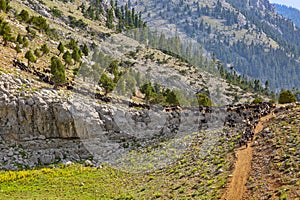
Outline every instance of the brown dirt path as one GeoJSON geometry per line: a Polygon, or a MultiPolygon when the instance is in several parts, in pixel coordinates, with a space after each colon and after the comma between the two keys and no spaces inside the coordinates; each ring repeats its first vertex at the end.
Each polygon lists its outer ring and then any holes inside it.
{"type": "MultiPolygon", "coordinates": [[[[253,150],[252,143],[248,144],[248,148],[244,147],[239,148],[237,151],[237,160],[235,164],[235,168],[233,172],[229,187],[227,189],[222,198],[222,200],[242,200],[243,195],[246,188],[247,179],[248,179],[251,168],[252,156],[253,150]]],[[[260,121],[258,124],[255,129],[255,135],[264,129],[264,122],[268,121],[269,119],[273,117],[273,113],[268,115],[260,119],[260,121]]]]}

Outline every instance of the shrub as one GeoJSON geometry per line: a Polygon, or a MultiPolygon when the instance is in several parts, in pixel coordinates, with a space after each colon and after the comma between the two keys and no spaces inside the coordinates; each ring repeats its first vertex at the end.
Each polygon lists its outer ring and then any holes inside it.
{"type": "Polygon", "coordinates": [[[9,4],[9,0],[0,0],[0,10],[5,11],[3,12],[7,12],[10,8],[9,4]]]}
{"type": "Polygon", "coordinates": [[[34,25],[35,28],[41,32],[42,31],[48,32],[46,31],[49,29],[49,25],[47,23],[46,19],[41,16],[35,17],[37,16],[33,16],[29,21],[30,23],[34,25]]]}
{"type": "Polygon", "coordinates": [[[251,103],[252,104],[258,104],[263,102],[263,99],[259,97],[255,98],[251,103]]]}
{"type": "Polygon", "coordinates": [[[197,96],[198,105],[205,106],[212,106],[212,102],[210,98],[205,94],[199,94],[195,95],[197,96]]]}
{"type": "Polygon", "coordinates": [[[268,102],[274,104],[276,103],[276,101],[272,99],[268,102]]]}
{"type": "Polygon", "coordinates": [[[19,17],[22,21],[27,22],[28,21],[30,17],[28,11],[24,10],[22,10],[18,16],[18,19],[19,17]]]}
{"type": "Polygon", "coordinates": [[[61,17],[62,16],[62,12],[56,8],[54,7],[55,8],[51,8],[51,12],[54,17],[61,17]]]}
{"type": "Polygon", "coordinates": [[[296,98],[292,92],[288,90],[281,90],[278,101],[278,103],[283,104],[287,103],[291,103],[296,102],[296,98]]]}

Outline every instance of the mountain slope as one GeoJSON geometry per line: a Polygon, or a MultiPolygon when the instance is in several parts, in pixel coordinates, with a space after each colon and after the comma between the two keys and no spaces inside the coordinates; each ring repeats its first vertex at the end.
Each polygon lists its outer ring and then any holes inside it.
{"type": "MultiPolygon", "coordinates": [[[[224,193],[236,160],[236,150],[245,148],[252,138],[260,144],[268,143],[273,134],[257,139],[252,133],[261,117],[272,113],[274,105],[270,103],[242,104],[260,96],[268,101],[261,93],[270,93],[256,81],[246,80],[233,69],[226,73],[220,61],[211,56],[202,47],[191,49],[190,40],[182,44],[177,36],[167,40],[164,34],[155,35],[145,27],[136,11],[127,9],[117,17],[113,15],[120,8],[107,1],[93,0],[96,8],[86,1],[74,0],[14,0],[10,2],[11,9],[0,13],[0,150],[0,199],[202,199],[220,199],[224,193]],[[202,63],[205,70],[195,67],[191,63],[202,63]],[[150,40],[141,42],[145,38],[150,40]],[[119,33],[126,30],[124,34],[119,33]]],[[[281,156],[282,152],[288,152],[277,165],[280,171],[297,178],[289,180],[285,175],[284,180],[298,187],[297,146],[299,139],[296,135],[299,115],[290,113],[293,120],[289,121],[289,113],[284,113],[277,121],[281,123],[272,130],[276,135],[271,148],[280,148],[275,157],[281,156]],[[277,133],[284,129],[291,130],[291,135],[277,133]]],[[[281,190],[275,194],[296,196],[295,188],[287,187],[284,181],[275,187],[281,190]],[[290,193],[284,194],[288,188],[290,193]]],[[[261,189],[260,174],[254,174],[255,188],[261,189]]],[[[294,106],[288,106],[275,112],[287,112],[294,106]]],[[[266,195],[260,190],[256,195],[259,200],[266,195]]],[[[272,45],[276,48],[278,44],[272,41],[272,45]]],[[[258,156],[269,156],[268,152],[258,156]]],[[[230,23],[236,22],[234,17],[230,23]]],[[[216,26],[223,23],[222,19],[216,26]]],[[[257,148],[257,153],[263,152],[257,148]]]]}
{"type": "Polygon", "coordinates": [[[291,19],[299,28],[300,26],[300,11],[298,9],[279,4],[274,4],[275,7],[277,12],[282,15],[286,18],[291,19]]]}
{"type": "MultiPolygon", "coordinates": [[[[143,0],[141,1],[131,1],[131,5],[137,10],[142,11],[143,19],[147,22],[149,26],[165,32],[167,36],[174,35],[178,35],[184,38],[191,38],[212,55],[219,59],[224,63],[232,67],[239,73],[258,79],[263,83],[268,80],[271,89],[276,90],[283,88],[291,88],[300,86],[298,74],[299,74],[300,31],[292,22],[275,13],[275,8],[266,0],[237,1],[233,0],[221,1],[178,1],[176,2],[168,0],[160,1],[153,1],[143,0]]],[[[128,1],[118,1],[124,4],[128,1]]]]}
{"type": "MultiPolygon", "coordinates": [[[[235,77],[240,82],[244,80],[232,72],[216,76],[192,65],[179,55],[149,47],[107,26],[119,24],[115,17],[112,23],[107,23],[109,11],[103,12],[104,8],[113,8],[107,4],[101,3],[102,13],[97,18],[85,17],[89,4],[82,5],[81,1],[66,2],[60,1],[10,1],[11,9],[7,12],[1,12],[1,29],[0,100],[0,136],[5,143],[0,154],[0,168],[15,170],[50,164],[58,162],[76,161],[92,157],[96,166],[101,162],[116,163],[116,159],[130,159],[121,157],[132,150],[158,144],[163,141],[176,142],[177,137],[181,138],[198,131],[207,123],[223,125],[222,118],[215,121],[201,114],[198,106],[221,106],[249,102],[261,95],[253,92],[253,88],[240,83],[242,87],[230,83],[229,78],[235,77]],[[17,141],[27,149],[20,149],[12,144],[17,141]],[[16,158],[7,160],[12,153],[16,158]],[[36,150],[39,145],[44,149],[36,150]],[[186,109],[181,110],[178,105],[186,109]],[[222,78],[229,76],[227,80],[222,78]]],[[[206,60],[207,64],[222,69],[221,64],[217,60],[206,60]]],[[[165,158],[154,166],[159,168],[168,164],[165,158]]],[[[132,26],[125,25],[121,28],[136,33],[132,26]]],[[[135,14],[136,23],[141,20],[135,14]]],[[[262,96],[266,101],[269,99],[262,96]]]]}
{"type": "Polygon", "coordinates": [[[299,164],[299,143],[300,139],[298,126],[300,113],[299,106],[284,111],[285,107],[281,108],[282,112],[276,113],[275,117],[269,121],[267,127],[265,127],[263,131],[259,133],[255,140],[257,145],[254,146],[253,160],[252,162],[250,175],[246,185],[248,191],[243,195],[243,199],[250,199],[254,198],[263,199],[269,198],[270,199],[300,199],[300,186],[299,175],[300,171],[299,164]]]}
{"type": "MultiPolygon", "coordinates": [[[[225,136],[225,134],[220,133],[217,144],[210,148],[208,156],[202,157],[204,135],[198,134],[195,140],[184,157],[166,168],[148,173],[129,173],[103,164],[98,168],[83,167],[82,165],[74,165],[13,172],[0,172],[1,197],[7,199],[17,199],[21,197],[24,199],[41,198],[56,199],[60,198],[67,199],[79,198],[84,199],[92,198],[107,199],[167,199],[178,198],[183,199],[187,198],[194,199],[220,199],[226,190],[226,182],[232,178],[231,174],[234,169],[235,155],[232,144],[236,139],[236,131],[226,128],[224,131],[232,137],[225,136]]],[[[246,190],[243,194],[243,199],[299,199],[299,157],[297,153],[299,149],[299,132],[298,128],[299,118],[299,107],[278,109],[275,116],[264,124],[264,130],[254,138],[253,147],[253,159],[251,166],[250,175],[247,179],[246,190]]],[[[239,151],[244,151],[246,147],[241,147],[239,151]]]]}

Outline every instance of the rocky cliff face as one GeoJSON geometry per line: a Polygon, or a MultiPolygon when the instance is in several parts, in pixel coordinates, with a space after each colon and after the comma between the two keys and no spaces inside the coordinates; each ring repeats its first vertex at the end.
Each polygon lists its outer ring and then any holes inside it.
{"type": "Polygon", "coordinates": [[[38,92],[32,91],[31,81],[24,79],[14,78],[8,75],[1,75],[1,82],[0,90],[1,96],[0,114],[1,124],[1,134],[2,140],[7,141],[13,140],[20,141],[24,141],[42,138],[76,138],[76,131],[74,125],[74,121],[69,110],[69,105],[67,102],[63,102],[58,98],[59,96],[56,91],[52,91],[47,89],[44,89],[38,92]]]}
{"type": "Polygon", "coordinates": [[[131,108],[123,101],[117,100],[112,104],[103,104],[97,100],[79,93],[64,91],[62,92],[48,88],[35,89],[36,84],[34,80],[29,80],[5,74],[1,74],[0,79],[0,125],[1,147],[0,159],[3,163],[0,168],[9,169],[16,169],[19,167],[33,167],[37,165],[46,165],[57,162],[77,161],[91,157],[95,158],[99,163],[104,162],[112,162],[123,154],[134,148],[145,146],[164,140],[170,139],[175,137],[178,130],[183,133],[188,134],[199,128],[191,125],[199,123],[199,116],[195,115],[190,116],[191,119],[183,119],[184,123],[181,123],[182,117],[176,109],[166,113],[163,107],[157,107],[153,109],[141,109],[131,108]]]}
{"type": "Polygon", "coordinates": [[[246,122],[248,118],[253,121],[270,112],[269,105],[256,106],[225,107],[177,107],[165,108],[157,105],[150,108],[133,107],[127,100],[113,99],[111,103],[105,103],[95,98],[92,92],[82,93],[79,87],[73,91],[61,91],[48,88],[36,88],[39,84],[32,79],[30,80],[5,74],[1,74],[0,79],[0,134],[1,138],[0,145],[1,150],[0,157],[0,169],[10,169],[31,168],[37,166],[72,161],[92,160],[92,164],[98,166],[103,162],[119,165],[127,161],[126,155],[133,150],[143,150],[149,147],[167,148],[169,144],[175,148],[173,156],[168,153],[160,156],[167,156],[163,160],[162,166],[174,160],[179,152],[184,153],[192,140],[193,134],[205,130],[204,139],[210,147],[214,145],[215,130],[221,131],[228,122],[231,127],[246,122]]]}

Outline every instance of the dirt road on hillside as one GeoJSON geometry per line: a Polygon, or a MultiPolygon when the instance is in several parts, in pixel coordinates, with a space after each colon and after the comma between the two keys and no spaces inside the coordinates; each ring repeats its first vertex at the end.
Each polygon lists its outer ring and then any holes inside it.
{"type": "MultiPolygon", "coordinates": [[[[247,179],[248,179],[251,168],[252,157],[253,153],[252,143],[250,143],[246,149],[246,147],[242,147],[238,149],[236,153],[237,155],[237,160],[235,164],[235,168],[232,175],[232,180],[231,178],[230,184],[222,198],[222,200],[242,200],[242,197],[246,188],[247,179]]],[[[254,133],[255,131],[255,135],[261,131],[262,131],[264,127],[264,123],[274,116],[272,115],[274,114],[270,114],[260,119],[260,121],[256,127],[254,133]]]]}

